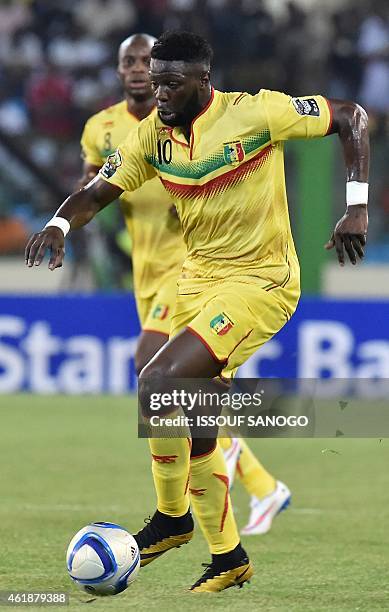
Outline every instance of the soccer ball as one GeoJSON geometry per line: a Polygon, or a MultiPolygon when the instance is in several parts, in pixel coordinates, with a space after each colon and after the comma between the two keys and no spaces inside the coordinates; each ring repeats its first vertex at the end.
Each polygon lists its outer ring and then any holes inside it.
{"type": "Polygon", "coordinates": [[[76,533],[69,545],[66,556],[68,572],[73,581],[82,589],[91,594],[104,596],[117,594],[126,589],[129,584],[135,580],[140,568],[140,556],[139,549],[135,540],[125,529],[113,523],[105,522],[96,522],[86,526],[76,533]]]}

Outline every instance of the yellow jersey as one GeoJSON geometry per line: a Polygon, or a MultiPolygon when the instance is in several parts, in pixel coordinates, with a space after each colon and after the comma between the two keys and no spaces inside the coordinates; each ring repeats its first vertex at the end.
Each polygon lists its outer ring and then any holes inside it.
{"type": "Polygon", "coordinates": [[[255,96],[243,92],[225,93],[213,90],[208,104],[192,122],[189,142],[181,129],[168,127],[154,114],[143,120],[107,161],[99,173],[104,179],[125,190],[138,189],[143,182],[157,175],[176,205],[188,251],[179,283],[179,294],[195,293],[220,280],[228,278],[238,278],[243,281],[259,283],[263,288],[284,285],[292,276],[299,277],[299,267],[290,227],[284,173],[284,141],[293,138],[307,138],[325,135],[329,129],[332,113],[326,99],[320,96],[291,97],[279,92],[261,90],[255,96]]]}
{"type": "MultiPolygon", "coordinates": [[[[121,195],[120,201],[126,224],[132,240],[132,256],[135,294],[143,299],[156,293],[163,278],[168,274],[176,274],[178,279],[186,252],[179,221],[171,210],[173,199],[162,186],[158,177],[134,190],[121,195]]],[[[83,155],[86,162],[100,167],[104,164],[108,156],[113,153],[118,146],[139,124],[139,120],[127,110],[127,102],[124,100],[92,116],[86,123],[81,140],[83,155]]]]}

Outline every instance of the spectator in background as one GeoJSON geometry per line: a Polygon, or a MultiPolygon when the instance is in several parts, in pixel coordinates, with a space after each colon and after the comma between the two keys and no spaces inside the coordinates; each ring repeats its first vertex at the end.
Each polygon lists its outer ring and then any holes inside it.
{"type": "Polygon", "coordinates": [[[350,99],[357,99],[359,90],[362,72],[362,66],[357,47],[358,41],[358,34],[360,18],[357,11],[351,8],[347,8],[339,11],[332,16],[332,23],[333,29],[330,44],[329,64],[330,74],[330,96],[337,98],[350,99]]]}
{"type": "Polygon", "coordinates": [[[45,51],[49,42],[71,27],[73,23],[73,10],[76,0],[68,0],[61,6],[57,0],[32,0],[31,5],[33,16],[33,30],[42,42],[43,48],[45,51]]]}
{"type": "Polygon", "coordinates": [[[244,51],[246,41],[244,33],[245,31],[244,25],[245,17],[242,0],[226,0],[223,9],[216,8],[211,11],[212,20],[213,44],[215,54],[227,66],[229,62],[235,62],[239,61],[244,51]]]}
{"type": "Polygon", "coordinates": [[[27,3],[16,0],[2,0],[0,7],[0,56],[2,57],[7,51],[13,36],[17,30],[28,25],[32,20],[32,15],[27,3]]]}
{"type": "Polygon", "coordinates": [[[79,2],[75,11],[75,22],[93,37],[100,39],[109,36],[115,32],[120,32],[124,30],[127,32],[131,31],[136,22],[137,14],[136,8],[131,0],[83,0],[79,2]]]}
{"type": "Polygon", "coordinates": [[[23,253],[23,241],[28,234],[28,229],[21,219],[13,214],[11,208],[9,195],[4,184],[3,183],[0,198],[0,255],[8,254],[23,253]]]}
{"type": "Polygon", "coordinates": [[[207,0],[170,0],[169,5],[169,10],[165,12],[162,28],[164,30],[182,29],[204,33],[210,32],[208,24],[209,18],[208,4],[207,0]]]}
{"type": "Polygon", "coordinates": [[[8,66],[12,67],[12,69],[32,69],[40,65],[43,60],[43,48],[41,40],[31,27],[19,29],[14,35],[9,46],[7,55],[4,59],[8,66]]]}
{"type": "Polygon", "coordinates": [[[16,217],[8,216],[3,216],[0,212],[0,255],[9,255],[23,252],[23,246],[28,236],[29,231],[28,230],[21,220],[16,217]]]}
{"type": "Polygon", "coordinates": [[[47,49],[49,60],[59,68],[71,70],[78,70],[85,67],[95,67],[100,66],[108,59],[109,55],[107,44],[102,40],[92,36],[76,25],[72,25],[69,29],[59,36],[54,38],[49,44],[47,49]]]}
{"type": "Polygon", "coordinates": [[[272,15],[266,8],[263,1],[248,2],[245,11],[245,17],[246,23],[245,27],[247,34],[248,42],[247,46],[248,56],[257,58],[261,61],[265,61],[273,58],[276,50],[276,29],[274,19],[272,15]]]}
{"type": "Polygon", "coordinates": [[[306,14],[295,2],[289,1],[286,7],[286,16],[281,23],[277,33],[277,49],[276,56],[280,61],[280,81],[278,88],[291,94],[298,95],[302,89],[301,78],[301,73],[302,69],[305,65],[306,47],[307,43],[306,24],[306,14]]]}
{"type": "Polygon", "coordinates": [[[26,89],[27,104],[31,115],[32,123],[33,128],[41,134],[47,136],[65,139],[70,138],[74,135],[75,121],[74,110],[72,104],[73,83],[72,80],[59,72],[54,65],[48,63],[29,79],[26,89]]]}
{"type": "Polygon", "coordinates": [[[0,129],[10,135],[20,135],[25,134],[29,126],[29,123],[25,107],[21,99],[9,97],[2,102],[0,96],[0,129]]]}
{"type": "Polygon", "coordinates": [[[358,44],[359,52],[363,60],[364,66],[360,94],[359,98],[362,104],[366,106],[369,111],[380,114],[389,113],[389,5],[387,0],[374,0],[373,4],[369,9],[369,13],[362,22],[358,44]]]}

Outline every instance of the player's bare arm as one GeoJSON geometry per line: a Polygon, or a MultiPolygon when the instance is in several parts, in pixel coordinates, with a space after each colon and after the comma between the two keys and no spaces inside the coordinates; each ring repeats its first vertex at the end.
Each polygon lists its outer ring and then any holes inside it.
{"type": "Polygon", "coordinates": [[[82,176],[79,181],[77,186],[80,190],[84,187],[98,174],[100,167],[95,165],[88,162],[84,162],[83,167],[83,172],[82,176]]]}
{"type": "Polygon", "coordinates": [[[50,225],[32,236],[28,242],[25,252],[25,259],[27,267],[39,266],[43,260],[46,250],[50,251],[49,269],[53,270],[62,266],[65,253],[64,245],[65,233],[60,226],[69,224],[67,229],[77,229],[89,223],[98,212],[121,195],[123,190],[116,186],[107,182],[96,176],[87,186],[69,196],[60,207],[52,220],[60,219],[59,226],[50,225]]]}
{"type": "Polygon", "coordinates": [[[330,134],[337,133],[341,143],[346,166],[347,178],[347,208],[344,215],[335,226],[333,233],[325,248],[330,249],[335,247],[340,265],[344,266],[346,252],[352,264],[356,265],[357,257],[363,259],[368,225],[367,198],[367,190],[369,171],[369,150],[368,117],[364,109],[353,102],[337,100],[330,100],[333,116],[330,134]]]}

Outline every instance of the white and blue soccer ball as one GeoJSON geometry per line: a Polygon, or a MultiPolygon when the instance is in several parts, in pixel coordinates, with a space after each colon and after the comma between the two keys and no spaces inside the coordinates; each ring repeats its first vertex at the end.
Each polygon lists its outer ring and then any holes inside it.
{"type": "Polygon", "coordinates": [[[104,596],[118,594],[127,588],[136,579],[140,566],[140,553],[136,542],[132,535],[117,524],[106,522],[97,522],[88,525],[76,533],[69,545],[66,556],[68,572],[73,581],[82,589],[91,594],[104,596]]]}

